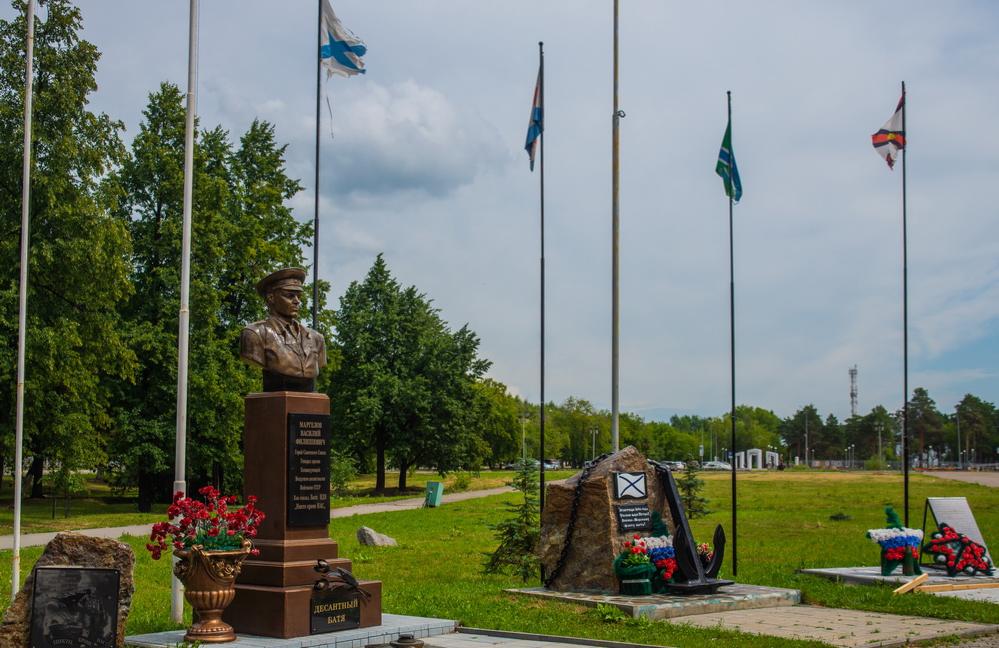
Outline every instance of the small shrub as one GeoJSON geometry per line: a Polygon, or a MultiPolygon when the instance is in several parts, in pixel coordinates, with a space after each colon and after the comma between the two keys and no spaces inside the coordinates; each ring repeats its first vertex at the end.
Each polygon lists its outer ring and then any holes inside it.
{"type": "Polygon", "coordinates": [[[467,491],[471,484],[472,476],[469,472],[463,471],[455,474],[451,489],[456,492],[467,491]]]}
{"type": "Polygon", "coordinates": [[[357,474],[357,464],[355,459],[347,453],[333,450],[330,455],[330,485],[332,493],[336,496],[344,496],[348,494],[348,487],[350,482],[356,478],[357,474]]]}
{"type": "Polygon", "coordinates": [[[864,470],[884,470],[888,467],[885,461],[877,456],[872,456],[864,461],[864,470]]]}
{"type": "Polygon", "coordinates": [[[591,613],[604,623],[620,623],[625,622],[628,618],[624,612],[618,608],[612,605],[600,603],[591,613]]]}

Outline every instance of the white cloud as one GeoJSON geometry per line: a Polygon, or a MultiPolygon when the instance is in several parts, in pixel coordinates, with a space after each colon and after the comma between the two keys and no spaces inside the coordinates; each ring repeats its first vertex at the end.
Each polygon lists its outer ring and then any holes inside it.
{"type": "Polygon", "coordinates": [[[439,197],[473,181],[477,174],[498,169],[506,160],[497,130],[476,115],[458,108],[440,91],[409,80],[388,86],[372,82],[354,87],[333,105],[334,139],[324,147],[324,162],[328,163],[329,174],[325,175],[335,192],[369,202],[401,193],[416,193],[439,197]]]}

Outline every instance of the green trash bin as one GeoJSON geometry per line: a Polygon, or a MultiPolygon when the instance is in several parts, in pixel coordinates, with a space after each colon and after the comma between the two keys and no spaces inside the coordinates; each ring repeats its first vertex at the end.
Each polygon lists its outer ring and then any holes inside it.
{"type": "Polygon", "coordinates": [[[442,501],[444,486],[442,482],[434,481],[427,481],[424,507],[439,507],[442,501]]]}

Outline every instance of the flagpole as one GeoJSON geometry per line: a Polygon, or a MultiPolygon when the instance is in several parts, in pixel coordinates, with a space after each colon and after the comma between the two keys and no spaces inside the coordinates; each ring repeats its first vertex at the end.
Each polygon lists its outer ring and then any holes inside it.
{"type": "Polygon", "coordinates": [[[540,418],[540,441],[539,446],[540,458],[540,491],[539,500],[540,510],[544,511],[545,483],[545,344],[545,271],[544,182],[544,125],[545,117],[544,94],[544,63],[543,42],[539,42],[539,99],[541,107],[541,130],[539,134],[540,178],[540,418]]]}
{"type": "Polygon", "coordinates": [[[20,587],[20,566],[23,440],[24,390],[25,386],[26,318],[28,271],[28,257],[30,234],[30,186],[33,80],[34,16],[34,0],[28,0],[26,10],[26,51],[23,132],[22,187],[19,296],[15,442],[13,543],[12,568],[12,602],[20,587]]]}
{"type": "MultiPolygon", "coordinates": [[[[181,276],[178,336],[178,367],[175,460],[175,477],[172,492],[186,492],[186,442],[189,330],[190,315],[189,309],[192,204],[193,199],[194,134],[196,110],[199,0],[190,0],[188,80],[186,110],[183,194],[181,276]]],[[[171,586],[171,618],[176,623],[182,623],[184,610],[183,587],[177,577],[173,575],[171,586]]]]}
{"type": "MultiPolygon", "coordinates": [[[[734,306],[734,244],[733,221],[733,195],[728,195],[730,258],[730,358],[731,380],[731,408],[730,412],[731,428],[731,456],[732,540],[732,575],[737,576],[737,520],[736,453],[736,416],[735,377],[735,329],[734,306]]],[[[729,132],[731,132],[732,115],[731,110],[731,91],[727,91],[728,115],[729,132]]],[[[730,147],[730,153],[734,164],[734,154],[730,147]]]]}
{"type": "Polygon", "coordinates": [[[906,131],[906,110],[907,106],[905,84],[903,80],[901,84],[902,98],[902,129],[904,137],[902,151],[902,203],[903,211],[902,215],[903,245],[903,388],[903,439],[902,443],[903,455],[904,509],[904,523],[908,528],[909,522],[909,473],[908,432],[908,293],[907,270],[907,240],[906,187],[906,154],[908,146],[908,135],[906,131]]]}
{"type": "Polygon", "coordinates": [[[619,451],[619,269],[619,147],[620,143],[619,130],[620,118],[625,115],[618,107],[618,77],[619,65],[618,46],[619,0],[613,0],[613,102],[612,125],[612,360],[611,380],[612,384],[612,396],[611,439],[613,452],[619,451]]]}
{"type": "Polygon", "coordinates": [[[316,95],[315,110],[315,163],[314,196],[313,271],[312,302],[311,306],[312,316],[312,329],[318,330],[319,291],[318,276],[319,225],[320,177],[320,104],[322,51],[322,0],[317,0],[317,9],[316,95]]]}

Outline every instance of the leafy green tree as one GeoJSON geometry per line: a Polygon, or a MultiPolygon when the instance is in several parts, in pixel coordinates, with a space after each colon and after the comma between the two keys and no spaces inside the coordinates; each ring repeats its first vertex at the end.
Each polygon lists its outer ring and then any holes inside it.
{"type": "MultiPolygon", "coordinates": [[[[135,356],[122,337],[117,307],[129,296],[128,265],[130,243],[126,224],[109,214],[108,206],[120,192],[108,175],[122,160],[121,123],[88,110],[88,98],[96,88],[95,74],[99,53],[92,44],[80,38],[81,12],[65,0],[49,0],[46,19],[35,24],[33,154],[25,396],[25,448],[32,457],[33,496],[40,495],[43,459],[66,471],[95,466],[104,460],[104,443],[113,422],[110,414],[111,384],[132,379],[136,366],[135,356]]],[[[0,221],[5,235],[0,238],[0,331],[5,340],[0,355],[0,428],[9,448],[13,427],[18,295],[25,23],[22,2],[13,3],[19,14],[11,21],[0,21],[0,157],[4,166],[0,176],[0,221]]]]}
{"type": "MultiPolygon", "coordinates": [[[[781,420],[772,412],[762,408],[746,405],[739,405],[736,409],[736,440],[739,452],[753,448],[766,449],[768,445],[776,445],[779,441],[779,432],[781,425],[781,420]]],[[[722,445],[730,453],[731,423],[730,413],[726,413],[722,417],[711,419],[708,425],[709,432],[717,437],[722,445]]],[[[729,456],[724,458],[729,461],[729,456]]]]}
{"type": "Polygon", "coordinates": [[[795,456],[801,457],[803,461],[808,461],[805,455],[806,445],[810,455],[812,450],[821,446],[823,452],[816,454],[820,457],[828,453],[832,444],[825,440],[822,420],[814,405],[810,404],[798,410],[795,414],[781,422],[779,426],[779,433],[784,445],[788,447],[795,456]]]}
{"type": "Polygon", "coordinates": [[[647,457],[652,457],[655,446],[655,440],[652,434],[652,428],[639,416],[633,413],[621,412],[619,416],[619,429],[622,445],[630,445],[634,447],[647,457]]]}
{"type": "Polygon", "coordinates": [[[971,394],[966,394],[958,404],[955,409],[953,433],[948,433],[948,438],[953,440],[955,451],[963,451],[964,463],[972,458],[972,449],[979,460],[996,458],[996,450],[999,445],[999,434],[996,429],[999,424],[999,416],[994,405],[971,394]],[[957,428],[960,424],[960,450],[957,449],[957,428]]]}
{"type": "MultiPolygon", "coordinates": [[[[256,280],[275,267],[302,264],[302,248],[310,229],[296,222],[285,204],[301,187],[284,172],[283,148],[274,142],[272,126],[255,120],[234,151],[227,132],[220,128],[197,132],[195,152],[190,308],[188,479],[192,486],[210,482],[228,490],[240,489],[242,460],[240,448],[243,419],[243,395],[259,388],[257,375],[237,358],[238,336],[243,325],[264,316],[263,304],[252,289],[256,280]]],[[[115,454],[114,475],[119,486],[138,486],[140,509],[147,510],[154,500],[167,498],[172,484],[176,394],[177,326],[179,305],[185,110],[180,89],[165,82],[149,98],[143,121],[119,176],[124,193],[120,206],[121,216],[131,229],[133,248],[131,281],[136,290],[124,310],[130,342],[142,364],[135,385],[122,387],[118,405],[118,431],[112,445],[115,454]]]]}
{"type": "Polygon", "coordinates": [[[477,428],[487,452],[485,462],[494,467],[515,459],[521,455],[522,436],[521,421],[523,411],[520,401],[507,393],[506,386],[495,380],[487,378],[474,383],[477,428]]]}
{"type": "MultiPolygon", "coordinates": [[[[700,444],[700,432],[694,433],[678,429],[670,424],[658,422],[650,422],[646,424],[653,441],[651,457],[660,460],[676,460],[683,457],[699,457],[698,451],[700,444]]],[[[707,447],[705,457],[709,457],[707,447]]]]}
{"type": "Polygon", "coordinates": [[[567,443],[561,447],[561,452],[556,454],[546,446],[546,453],[549,458],[556,456],[574,466],[581,466],[590,457],[592,445],[592,437],[591,430],[596,427],[597,412],[589,401],[571,396],[558,406],[551,409],[549,420],[551,425],[563,435],[567,443]]]}
{"type": "Polygon", "coordinates": [[[929,445],[936,445],[938,449],[943,447],[946,441],[945,432],[945,420],[936,407],[935,403],[925,388],[917,387],[914,391],[911,399],[908,404],[908,413],[909,419],[908,428],[910,437],[918,442],[916,449],[920,457],[926,457],[926,450],[929,445]]]}
{"type": "Polygon", "coordinates": [[[405,489],[408,469],[416,465],[433,466],[441,475],[461,467],[478,467],[488,451],[476,431],[475,382],[488,370],[489,362],[477,357],[479,338],[466,326],[452,333],[437,311],[416,287],[402,288],[391,274],[382,256],[378,256],[363,282],[352,282],[340,300],[335,344],[343,359],[338,369],[332,373],[329,389],[336,429],[343,430],[345,444],[362,459],[374,454],[377,492],[385,489],[385,473],[389,460],[399,469],[399,489],[405,489]]]}

